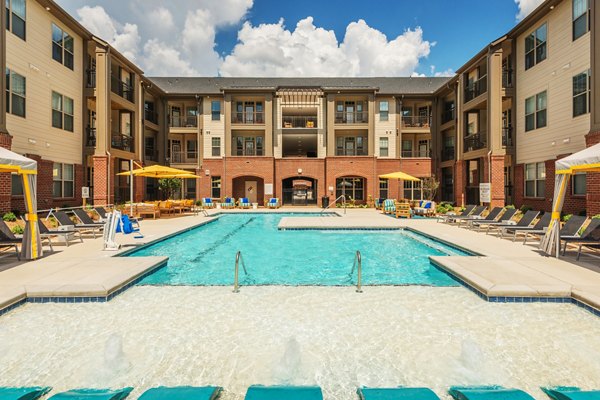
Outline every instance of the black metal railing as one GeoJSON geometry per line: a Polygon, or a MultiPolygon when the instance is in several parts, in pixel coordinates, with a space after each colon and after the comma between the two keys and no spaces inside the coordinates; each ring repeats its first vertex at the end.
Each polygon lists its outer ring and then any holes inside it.
{"type": "Polygon", "coordinates": [[[129,101],[132,102],[134,101],[134,90],[132,86],[128,83],[124,82],[115,76],[111,76],[111,90],[112,92],[129,101]]]}
{"type": "Polygon", "coordinates": [[[355,124],[368,123],[368,111],[353,112],[347,111],[349,112],[335,112],[335,124],[355,124]]]}
{"type": "Polygon", "coordinates": [[[86,126],[86,134],[85,141],[86,147],[95,147],[96,145],[96,128],[93,128],[88,126],[87,128],[86,126]]]}
{"type": "Polygon", "coordinates": [[[467,83],[465,90],[465,103],[479,96],[487,91],[487,75],[475,81],[470,84],[467,83]]]}
{"type": "Polygon", "coordinates": [[[96,86],[96,69],[89,69],[87,70],[86,71],[86,87],[89,88],[95,88],[96,86]]]}
{"type": "Polygon", "coordinates": [[[509,127],[503,127],[502,130],[502,146],[505,147],[512,147],[513,145],[513,130],[511,126],[507,126],[509,127]]]}
{"type": "Polygon", "coordinates": [[[484,132],[479,132],[465,137],[463,142],[464,148],[464,152],[472,151],[480,149],[486,148],[487,144],[487,134],[484,132]]]}
{"type": "Polygon", "coordinates": [[[111,147],[117,149],[130,152],[134,152],[134,138],[131,136],[125,135],[118,133],[113,132],[111,139],[111,147]]]}
{"type": "Polygon", "coordinates": [[[402,128],[429,128],[431,125],[431,116],[402,116],[402,128]]]}
{"type": "Polygon", "coordinates": [[[282,116],[282,128],[317,128],[317,116],[282,116]]]}
{"type": "Polygon", "coordinates": [[[455,109],[449,109],[442,112],[442,124],[455,120],[455,114],[456,116],[455,109]]]}
{"type": "Polygon", "coordinates": [[[503,88],[512,88],[513,86],[513,78],[514,78],[512,69],[503,69],[502,72],[502,84],[503,88]]]}
{"type": "Polygon", "coordinates": [[[171,163],[194,163],[197,161],[198,157],[198,152],[196,151],[171,151],[170,156],[171,154],[171,163]]]}
{"type": "Polygon", "coordinates": [[[402,150],[401,153],[401,157],[404,158],[430,158],[431,156],[431,150],[429,149],[413,149],[411,150],[402,150]]]}
{"type": "Polygon", "coordinates": [[[198,117],[194,115],[195,116],[179,116],[169,115],[169,127],[179,128],[198,127],[198,117]]]}
{"type": "Polygon", "coordinates": [[[442,161],[447,161],[456,159],[455,158],[455,148],[453,147],[444,147],[443,149],[442,147],[442,152],[441,157],[442,161]]]}
{"type": "Polygon", "coordinates": [[[265,124],[264,116],[264,112],[252,112],[246,111],[248,112],[238,112],[232,113],[232,124],[265,124]]]}
{"type": "Polygon", "coordinates": [[[158,113],[155,111],[149,109],[145,109],[144,112],[144,119],[154,124],[158,124],[158,113]]]}

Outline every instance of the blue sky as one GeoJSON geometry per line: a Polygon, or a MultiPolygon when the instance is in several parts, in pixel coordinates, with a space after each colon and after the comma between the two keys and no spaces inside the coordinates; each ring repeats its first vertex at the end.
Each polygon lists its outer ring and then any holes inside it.
{"type": "Polygon", "coordinates": [[[451,74],[487,44],[512,28],[518,21],[544,0],[383,0],[370,2],[351,0],[306,0],[299,2],[284,0],[179,0],[166,2],[162,0],[58,0],[56,1],[91,31],[111,44],[142,68],[149,75],[164,76],[397,76],[451,74]]]}

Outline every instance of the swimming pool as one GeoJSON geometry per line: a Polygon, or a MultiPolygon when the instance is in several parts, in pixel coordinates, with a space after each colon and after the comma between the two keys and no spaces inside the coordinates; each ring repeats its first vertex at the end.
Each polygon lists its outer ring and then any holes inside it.
{"type": "Polygon", "coordinates": [[[468,255],[462,251],[409,231],[399,230],[386,231],[370,230],[278,230],[277,225],[284,216],[302,216],[297,214],[224,214],[216,221],[159,242],[129,254],[134,257],[139,256],[160,255],[169,257],[168,265],[142,280],[139,285],[232,285],[237,250],[241,251],[247,274],[240,266],[240,284],[245,285],[304,285],[343,286],[356,284],[357,272],[352,270],[355,254],[358,249],[362,255],[362,283],[368,285],[406,285],[459,286],[453,279],[429,263],[429,256],[452,255],[468,255]]]}

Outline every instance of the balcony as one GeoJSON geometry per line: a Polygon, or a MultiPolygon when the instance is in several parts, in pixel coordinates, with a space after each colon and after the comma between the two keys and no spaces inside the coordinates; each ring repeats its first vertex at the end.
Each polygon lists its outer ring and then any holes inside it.
{"type": "Polygon", "coordinates": [[[359,124],[368,123],[368,111],[355,112],[351,112],[335,112],[335,124],[359,124]]]}
{"type": "Polygon", "coordinates": [[[265,124],[264,117],[264,112],[237,112],[232,114],[232,124],[265,124]]]}
{"type": "Polygon", "coordinates": [[[144,157],[146,161],[151,161],[158,162],[158,150],[153,147],[146,147],[144,150],[144,157]]]}
{"type": "Polygon", "coordinates": [[[512,88],[514,87],[513,80],[513,73],[512,69],[503,69],[502,72],[502,87],[505,88],[512,88]]]}
{"type": "Polygon", "coordinates": [[[450,161],[455,159],[455,148],[453,147],[444,147],[443,149],[442,147],[442,152],[441,157],[442,161],[450,161]]]}
{"type": "Polygon", "coordinates": [[[96,145],[96,128],[93,128],[88,126],[87,128],[86,126],[86,132],[85,143],[86,147],[95,147],[96,145]]]}
{"type": "Polygon", "coordinates": [[[449,110],[445,110],[442,114],[442,124],[444,124],[451,121],[454,121],[456,113],[455,114],[455,109],[447,109],[449,110]]]}
{"type": "Polygon", "coordinates": [[[170,154],[171,155],[170,162],[172,164],[196,163],[198,159],[198,152],[194,150],[195,151],[171,151],[170,154]]]}
{"type": "Polygon", "coordinates": [[[464,148],[464,152],[467,152],[487,148],[487,134],[484,132],[479,132],[465,137],[463,142],[464,148]]]}
{"type": "Polygon", "coordinates": [[[317,128],[317,116],[283,116],[282,121],[282,129],[297,128],[306,128],[310,129],[313,128],[317,128]]]}
{"type": "Polygon", "coordinates": [[[431,125],[431,116],[402,116],[402,128],[429,128],[431,125]]]}
{"type": "Polygon", "coordinates": [[[86,88],[95,88],[96,86],[96,69],[87,69],[86,72],[86,88]]]}
{"type": "Polygon", "coordinates": [[[145,109],[144,112],[144,119],[149,122],[154,123],[152,124],[158,125],[158,113],[155,111],[147,109],[145,109]]]}
{"type": "Polygon", "coordinates": [[[401,157],[404,158],[430,158],[431,154],[431,153],[430,149],[412,149],[410,150],[402,150],[401,153],[401,157]]]}
{"type": "Polygon", "coordinates": [[[481,95],[487,91],[487,75],[475,81],[470,84],[467,84],[465,88],[465,103],[470,101],[481,95]]]}
{"type": "Polygon", "coordinates": [[[116,94],[125,99],[131,102],[134,102],[134,91],[133,87],[129,84],[121,80],[115,76],[111,76],[111,91],[116,94]]]}
{"type": "Polygon", "coordinates": [[[197,116],[177,116],[169,115],[169,127],[174,128],[196,128],[198,125],[198,120],[197,116]]]}
{"type": "Polygon", "coordinates": [[[502,130],[502,146],[506,148],[507,147],[512,147],[513,145],[513,130],[511,126],[507,126],[509,127],[503,127],[502,130]]]}
{"type": "Polygon", "coordinates": [[[111,139],[111,148],[117,149],[129,152],[134,152],[134,138],[131,136],[120,134],[122,133],[113,132],[111,139]]]}

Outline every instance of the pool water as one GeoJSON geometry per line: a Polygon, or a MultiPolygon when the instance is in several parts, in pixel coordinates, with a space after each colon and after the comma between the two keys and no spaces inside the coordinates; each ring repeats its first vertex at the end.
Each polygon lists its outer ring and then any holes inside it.
{"type": "Polygon", "coordinates": [[[277,225],[282,218],[291,214],[231,214],[221,216],[218,220],[133,252],[128,256],[169,256],[168,265],[140,281],[139,285],[232,285],[237,250],[242,252],[243,263],[240,267],[240,285],[303,285],[344,286],[356,284],[357,272],[353,267],[356,250],[360,250],[362,257],[362,283],[366,285],[405,285],[458,286],[457,282],[431,264],[427,257],[445,255],[467,255],[466,253],[412,232],[400,230],[386,231],[358,230],[278,230],[277,225]]]}

